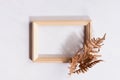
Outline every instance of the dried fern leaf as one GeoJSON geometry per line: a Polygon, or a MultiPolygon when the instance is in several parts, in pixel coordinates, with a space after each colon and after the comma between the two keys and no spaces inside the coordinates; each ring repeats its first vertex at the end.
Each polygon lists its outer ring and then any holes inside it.
{"type": "Polygon", "coordinates": [[[97,53],[99,52],[102,45],[101,45],[105,39],[106,34],[103,34],[105,35],[101,38],[92,38],[91,40],[87,40],[86,43],[85,45],[84,43],[84,47],[79,49],[76,53],[75,56],[72,57],[71,62],[69,69],[70,69],[69,74],[70,75],[73,73],[77,73],[78,74],[87,72],[89,69],[90,68],[97,64],[98,63],[104,60],[98,60],[97,58],[101,56],[101,55],[97,53]]]}

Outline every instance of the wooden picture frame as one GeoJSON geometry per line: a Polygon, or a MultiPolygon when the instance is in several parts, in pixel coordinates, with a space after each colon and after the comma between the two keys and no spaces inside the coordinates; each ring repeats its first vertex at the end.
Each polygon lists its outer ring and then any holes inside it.
{"type": "Polygon", "coordinates": [[[38,55],[37,44],[38,40],[37,42],[38,30],[37,32],[38,27],[35,25],[50,26],[54,26],[58,25],[63,26],[69,26],[67,25],[72,26],[76,26],[77,24],[77,26],[81,25],[84,26],[84,36],[85,34],[84,39],[84,44],[86,44],[86,40],[90,40],[91,36],[91,28],[90,30],[91,26],[90,28],[91,21],[89,17],[83,16],[74,16],[60,17],[62,16],[58,17],[54,17],[50,16],[52,17],[46,16],[48,17],[42,17],[34,18],[36,17],[32,18],[31,17],[29,32],[29,40],[30,44],[29,47],[30,45],[29,50],[29,55],[30,59],[34,62],[70,62],[68,61],[72,58],[70,57],[65,57],[57,56],[53,56],[49,57],[49,56],[42,57],[38,55]]]}

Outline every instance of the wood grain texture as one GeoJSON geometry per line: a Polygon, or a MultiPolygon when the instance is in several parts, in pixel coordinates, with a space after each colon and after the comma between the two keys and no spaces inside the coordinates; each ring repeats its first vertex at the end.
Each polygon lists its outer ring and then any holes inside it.
{"type": "Polygon", "coordinates": [[[91,21],[89,20],[42,20],[38,21],[32,21],[35,23],[42,26],[58,26],[56,25],[61,26],[65,26],[63,25],[68,26],[73,26],[77,25],[75,26],[80,25],[85,25],[89,23],[91,21]]]}
{"type": "Polygon", "coordinates": [[[66,63],[70,61],[71,57],[39,57],[33,62],[61,62],[66,63]]]}

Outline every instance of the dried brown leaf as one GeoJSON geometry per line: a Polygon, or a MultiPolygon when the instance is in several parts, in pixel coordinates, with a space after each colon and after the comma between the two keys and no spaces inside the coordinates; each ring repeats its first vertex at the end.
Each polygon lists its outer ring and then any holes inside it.
{"type": "Polygon", "coordinates": [[[96,64],[102,61],[103,60],[100,60],[96,59],[102,55],[98,54],[98,52],[99,52],[102,45],[100,44],[104,42],[102,41],[106,39],[105,38],[106,34],[101,38],[92,38],[91,40],[87,40],[86,43],[85,45],[84,43],[84,47],[79,49],[76,53],[74,57],[72,57],[71,63],[69,68],[70,70],[69,74],[71,75],[73,73],[77,73],[78,74],[87,72],[89,69],[90,68],[94,66],[96,64]]]}

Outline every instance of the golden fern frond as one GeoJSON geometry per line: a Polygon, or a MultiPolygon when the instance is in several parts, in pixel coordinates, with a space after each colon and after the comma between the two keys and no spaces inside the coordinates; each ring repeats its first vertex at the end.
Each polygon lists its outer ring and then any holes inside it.
{"type": "Polygon", "coordinates": [[[88,64],[83,64],[79,65],[79,69],[73,72],[76,73],[78,74],[87,72],[89,69],[90,68],[94,66],[96,64],[104,60],[97,60],[88,64]]]}
{"type": "Polygon", "coordinates": [[[83,48],[79,49],[75,55],[75,56],[72,57],[71,64],[69,68],[70,70],[70,74],[69,72],[70,76],[72,73],[78,73],[76,74],[83,73],[84,73],[88,71],[89,69],[90,68],[94,66],[96,64],[104,60],[98,60],[97,58],[101,56],[101,55],[97,53],[99,52],[102,45],[101,44],[105,38],[106,34],[101,38],[94,38],[90,40],[87,40],[86,43],[83,48]]]}
{"type": "Polygon", "coordinates": [[[94,61],[87,65],[87,67],[91,68],[92,67],[96,64],[104,60],[97,60],[95,61],[94,61]]]}

